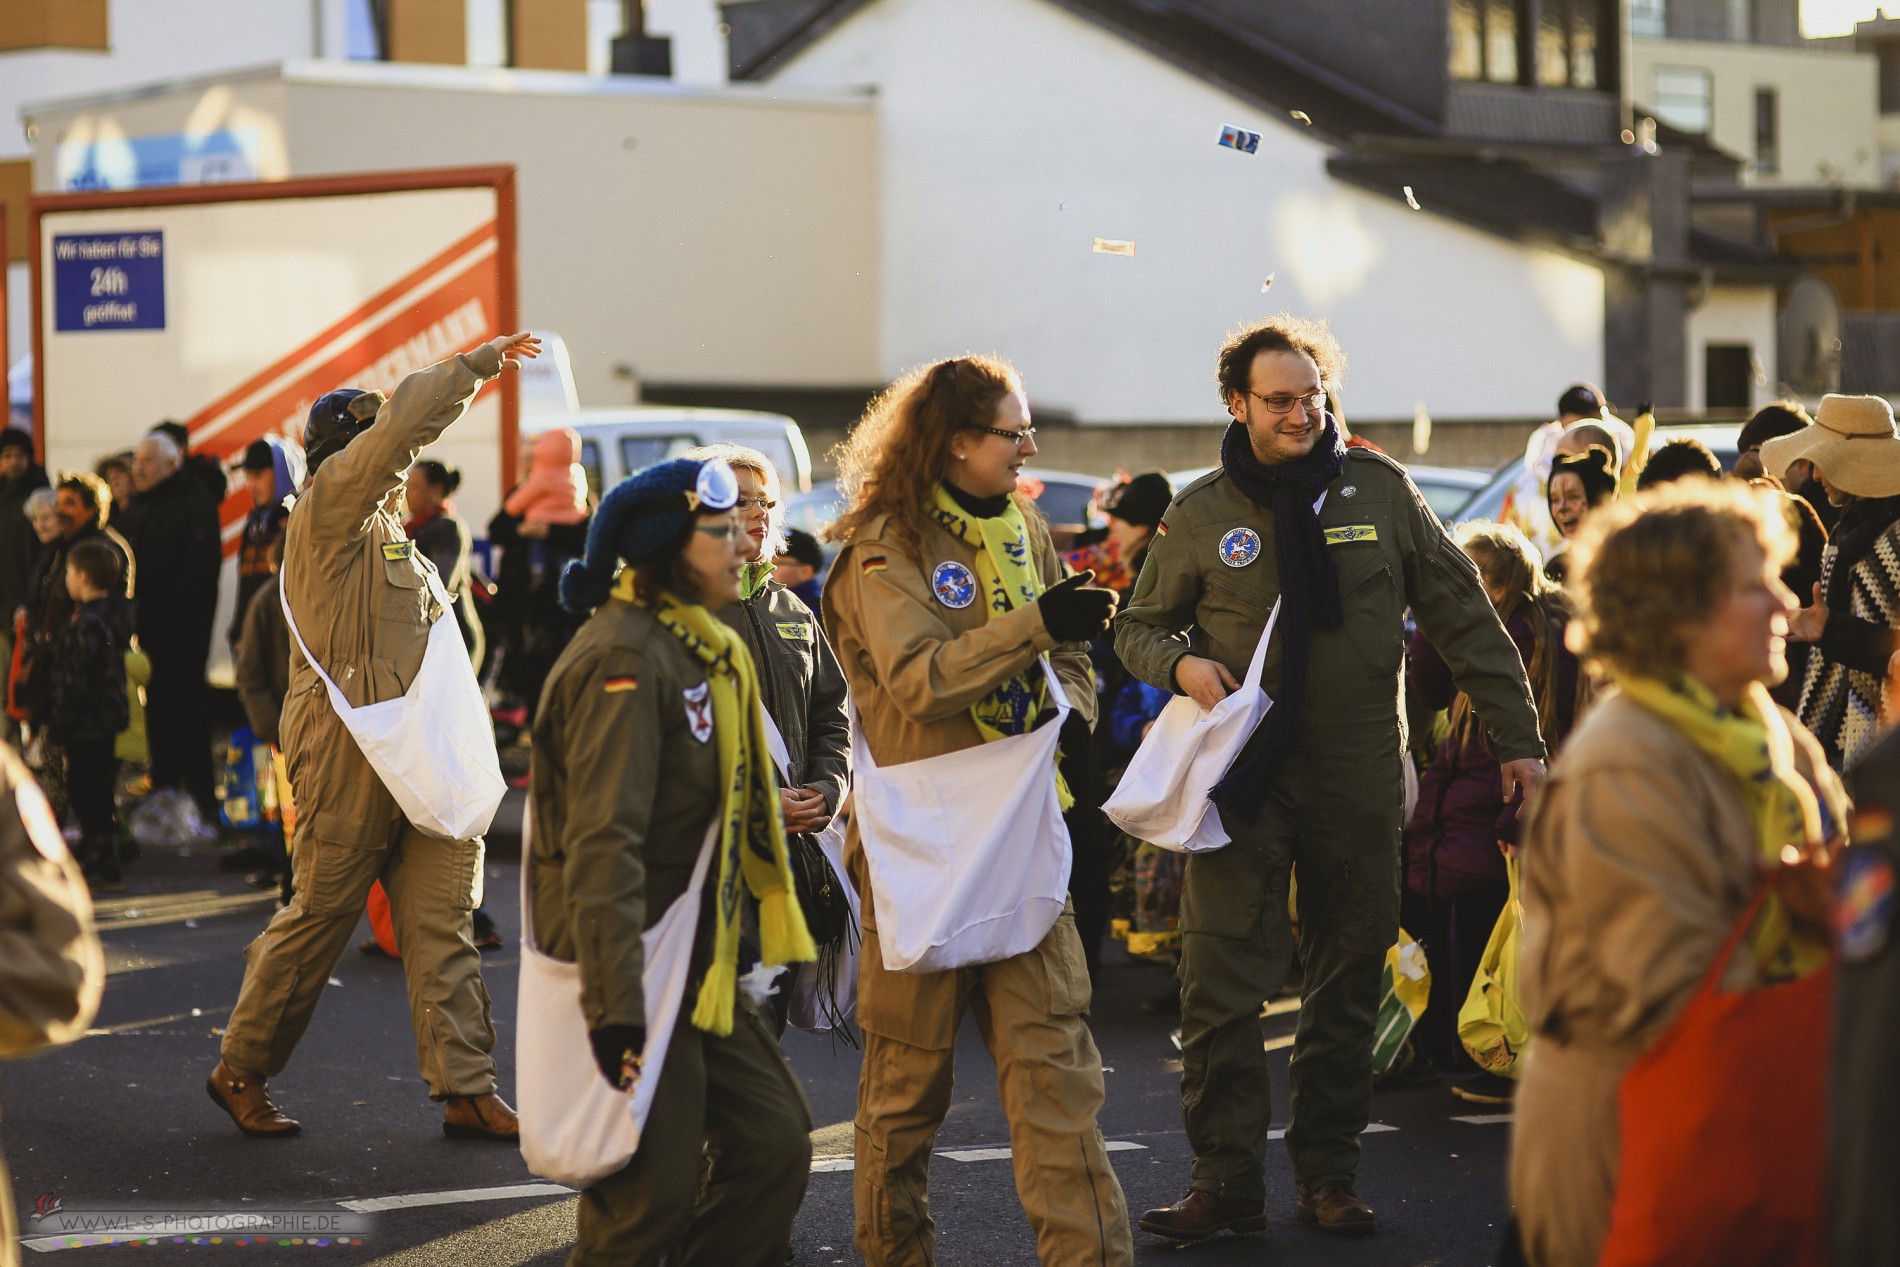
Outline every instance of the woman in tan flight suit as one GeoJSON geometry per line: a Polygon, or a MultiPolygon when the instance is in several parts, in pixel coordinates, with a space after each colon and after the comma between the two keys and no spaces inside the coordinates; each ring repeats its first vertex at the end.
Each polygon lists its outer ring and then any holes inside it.
{"type": "MultiPolygon", "coordinates": [[[[879,397],[849,439],[839,469],[853,501],[830,534],[843,544],[822,601],[872,758],[881,767],[931,758],[1034,729],[1052,705],[1037,660],[1046,655],[1074,709],[1064,727],[1090,727],[1096,702],[1086,642],[1105,628],[1116,604],[1112,591],[1085,587],[1091,573],[1064,579],[1046,527],[1016,490],[1020,468],[1037,451],[1021,382],[1012,367],[992,358],[966,357],[914,372],[879,397]]],[[[927,1170],[932,1143],[950,1104],[955,1035],[966,1011],[974,1013],[998,1071],[999,1093],[1010,1127],[1017,1188],[1044,1263],[1128,1264],[1133,1256],[1125,1202],[1095,1121],[1105,1091],[1099,1054],[1086,1023],[1090,982],[1072,911],[1065,910],[1038,946],[1009,958],[935,973],[895,973],[883,967],[860,823],[851,823],[846,856],[864,902],[858,1011],[864,1054],[855,1127],[856,1244],[872,1267],[926,1267],[934,1261],[934,1225],[928,1213],[927,1170]]]]}
{"type": "Polygon", "coordinates": [[[810,1117],[804,1095],[752,1001],[738,991],[740,919],[746,893],[756,902],[762,955],[769,964],[811,959],[814,951],[793,891],[778,792],[765,742],[757,674],[742,640],[712,613],[737,598],[744,536],[736,515],[739,485],[725,462],[680,458],[645,469],[610,491],[591,522],[585,560],[569,565],[561,600],[573,612],[597,608],[557,661],[544,686],[534,725],[532,895],[536,934],[548,954],[579,963],[583,1009],[601,1074],[621,1090],[643,1075],[659,1079],[633,1160],[582,1192],[571,1266],[667,1262],[679,1267],[782,1267],[808,1175],[810,1117]],[[669,1041],[648,1045],[648,1026],[660,1003],[643,990],[647,932],[686,894],[703,847],[716,850],[701,891],[683,1000],[669,1041]]]}

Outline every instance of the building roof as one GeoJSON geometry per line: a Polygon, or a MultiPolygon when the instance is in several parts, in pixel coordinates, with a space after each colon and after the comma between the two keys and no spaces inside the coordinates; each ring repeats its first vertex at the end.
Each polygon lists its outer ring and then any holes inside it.
{"type": "MultiPolygon", "coordinates": [[[[1290,127],[1309,131],[1339,151],[1328,162],[1328,172],[1342,181],[1403,201],[1409,185],[1420,208],[1511,239],[1540,241],[1571,252],[1601,258],[1596,191],[1537,168],[1511,147],[1449,138],[1439,124],[1317,65],[1245,23],[1244,17],[1194,0],[1047,0],[1216,87],[1263,108],[1290,127]]],[[[867,5],[870,0],[746,0],[722,6],[730,29],[731,75],[736,79],[766,79],[867,5]]],[[[1788,270],[1768,251],[1697,228],[1690,233],[1691,263],[1730,277],[1779,277],[1788,270]]],[[[1689,150],[1698,169],[1737,159],[1700,138],[1658,123],[1657,139],[1672,148],[1689,150]]]]}

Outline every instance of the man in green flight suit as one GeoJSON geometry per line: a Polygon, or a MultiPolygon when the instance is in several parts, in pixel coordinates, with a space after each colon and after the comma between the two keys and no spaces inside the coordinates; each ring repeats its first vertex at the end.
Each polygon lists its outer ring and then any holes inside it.
{"type": "Polygon", "coordinates": [[[1347,449],[1323,393],[1340,375],[1345,357],[1326,325],[1281,314],[1235,333],[1218,356],[1218,384],[1233,421],[1222,443],[1222,466],[1182,490],[1169,507],[1115,635],[1118,653],[1135,676],[1211,707],[1238,686],[1272,610],[1280,606],[1260,685],[1275,702],[1211,796],[1233,843],[1189,858],[1181,902],[1183,1111],[1195,1158],[1185,1198],[1138,1220],[1144,1230],[1179,1241],[1265,1230],[1264,1166],[1270,1114],[1268,1065],[1257,1020],[1264,1000],[1283,982],[1292,950],[1287,894],[1296,865],[1304,992],[1291,1060],[1291,1104],[1286,1139],[1299,1189],[1299,1216],[1330,1232],[1370,1233],[1375,1216],[1354,1185],[1373,1090],[1371,1056],[1384,953],[1396,938],[1401,880],[1404,614],[1408,606],[1467,694],[1500,751],[1504,801],[1542,779],[1544,751],[1524,670],[1469,561],[1432,514],[1400,465],[1374,450],[1347,449]]]}

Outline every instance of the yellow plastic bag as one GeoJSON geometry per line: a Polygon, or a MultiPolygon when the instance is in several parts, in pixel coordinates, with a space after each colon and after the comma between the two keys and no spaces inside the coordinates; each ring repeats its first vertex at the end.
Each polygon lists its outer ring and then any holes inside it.
{"type": "Polygon", "coordinates": [[[1383,1075],[1393,1067],[1418,1019],[1426,1009],[1431,982],[1430,971],[1421,945],[1401,928],[1396,943],[1386,953],[1382,981],[1381,999],[1376,1017],[1373,1062],[1374,1075],[1383,1075]]]}
{"type": "Polygon", "coordinates": [[[142,764],[149,763],[149,751],[145,718],[145,693],[152,672],[149,658],[135,643],[124,655],[129,719],[128,726],[115,737],[114,755],[119,760],[142,764]]]}
{"type": "Polygon", "coordinates": [[[1519,989],[1520,934],[1522,917],[1517,860],[1507,859],[1509,893],[1506,905],[1491,934],[1468,995],[1460,1011],[1458,1025],[1459,1038],[1469,1054],[1485,1070],[1511,1079],[1519,1076],[1522,1056],[1530,1040],[1529,1025],[1523,1011],[1519,989]]]}

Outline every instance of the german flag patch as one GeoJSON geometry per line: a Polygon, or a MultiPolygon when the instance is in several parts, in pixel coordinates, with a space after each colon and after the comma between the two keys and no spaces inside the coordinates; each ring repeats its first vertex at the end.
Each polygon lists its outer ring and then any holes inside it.
{"type": "Polygon", "coordinates": [[[630,692],[637,688],[638,680],[636,675],[624,674],[606,677],[603,684],[603,692],[610,693],[630,692]]]}
{"type": "Polygon", "coordinates": [[[1168,527],[1165,520],[1156,526],[1157,535],[1164,536],[1168,534],[1168,527]]]}
{"type": "Polygon", "coordinates": [[[867,556],[861,562],[861,572],[865,574],[886,569],[888,564],[885,556],[867,556]]]}

